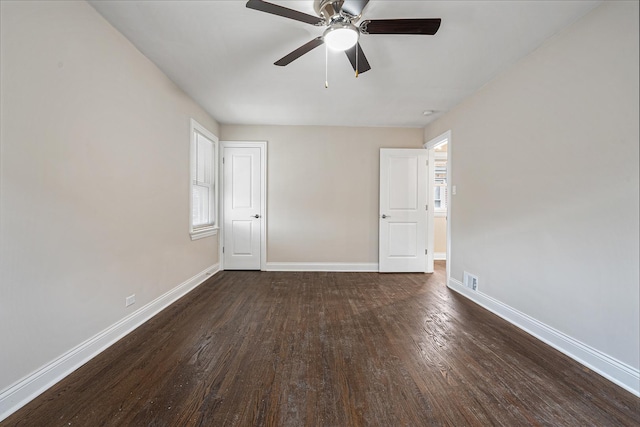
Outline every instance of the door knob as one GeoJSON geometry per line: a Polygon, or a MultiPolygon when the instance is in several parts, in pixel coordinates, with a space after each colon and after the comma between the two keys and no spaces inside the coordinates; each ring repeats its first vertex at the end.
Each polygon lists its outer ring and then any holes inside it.
{"type": "Polygon", "coordinates": [[[388,216],[384,214],[383,213],[381,217],[384,219],[390,217],[388,216]]]}
{"type": "Polygon", "coordinates": [[[258,214],[256,214],[252,217],[256,218],[260,218],[260,215],[258,214]]]}

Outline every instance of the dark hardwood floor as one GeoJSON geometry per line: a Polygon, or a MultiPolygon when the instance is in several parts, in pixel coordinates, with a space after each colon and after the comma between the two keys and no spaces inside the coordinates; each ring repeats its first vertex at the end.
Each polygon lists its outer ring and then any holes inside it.
{"type": "Polygon", "coordinates": [[[640,400],[539,341],[446,288],[443,263],[438,263],[436,274],[221,272],[1,423],[8,426],[255,426],[437,426],[534,425],[557,426],[640,426],[640,400]]]}

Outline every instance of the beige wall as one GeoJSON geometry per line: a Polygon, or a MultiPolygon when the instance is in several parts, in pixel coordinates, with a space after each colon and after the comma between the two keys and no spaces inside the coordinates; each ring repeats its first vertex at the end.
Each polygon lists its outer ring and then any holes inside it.
{"type": "Polygon", "coordinates": [[[0,366],[0,391],[218,261],[216,237],[191,242],[189,235],[189,121],[191,116],[217,134],[218,125],[85,2],[1,2],[1,129],[0,366]],[[136,293],[136,304],[125,309],[125,296],[136,293]]]}
{"type": "Polygon", "coordinates": [[[447,217],[434,217],[434,253],[439,254],[446,254],[446,243],[447,217]]]}
{"type": "Polygon", "coordinates": [[[298,126],[243,126],[221,125],[221,140],[268,140],[267,262],[315,262],[378,263],[379,148],[384,147],[421,148],[423,133],[422,129],[326,127],[298,126]]]}
{"type": "Polygon", "coordinates": [[[478,275],[480,291],[584,343],[637,369],[639,365],[640,316],[639,311],[639,137],[638,2],[607,2],[557,36],[426,129],[426,141],[451,129],[452,184],[457,186],[457,195],[452,197],[451,217],[452,249],[451,269],[453,278],[462,281],[464,270],[478,275]]]}

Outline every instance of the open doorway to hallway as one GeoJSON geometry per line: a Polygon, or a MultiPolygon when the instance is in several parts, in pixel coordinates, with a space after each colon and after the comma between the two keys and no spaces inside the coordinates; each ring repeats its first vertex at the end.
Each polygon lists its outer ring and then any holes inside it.
{"type": "Polygon", "coordinates": [[[434,212],[434,231],[433,235],[434,241],[434,261],[447,260],[447,211],[449,195],[448,194],[447,183],[448,143],[446,142],[435,147],[434,160],[434,180],[430,183],[434,196],[433,206],[434,212]]]}
{"type": "Polygon", "coordinates": [[[450,201],[451,191],[450,179],[451,169],[451,131],[447,132],[425,143],[424,148],[428,150],[429,166],[428,184],[429,194],[427,229],[427,244],[428,250],[427,271],[433,271],[434,261],[447,261],[450,257],[450,213],[451,205],[450,201]]]}

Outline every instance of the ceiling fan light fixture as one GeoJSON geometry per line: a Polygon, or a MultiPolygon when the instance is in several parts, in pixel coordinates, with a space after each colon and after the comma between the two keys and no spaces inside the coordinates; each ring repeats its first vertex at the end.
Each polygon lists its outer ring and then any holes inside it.
{"type": "Polygon", "coordinates": [[[327,28],[323,34],[323,40],[330,49],[338,51],[344,51],[351,48],[358,42],[359,36],[359,30],[352,24],[344,22],[338,22],[333,24],[328,28],[327,28]]]}

